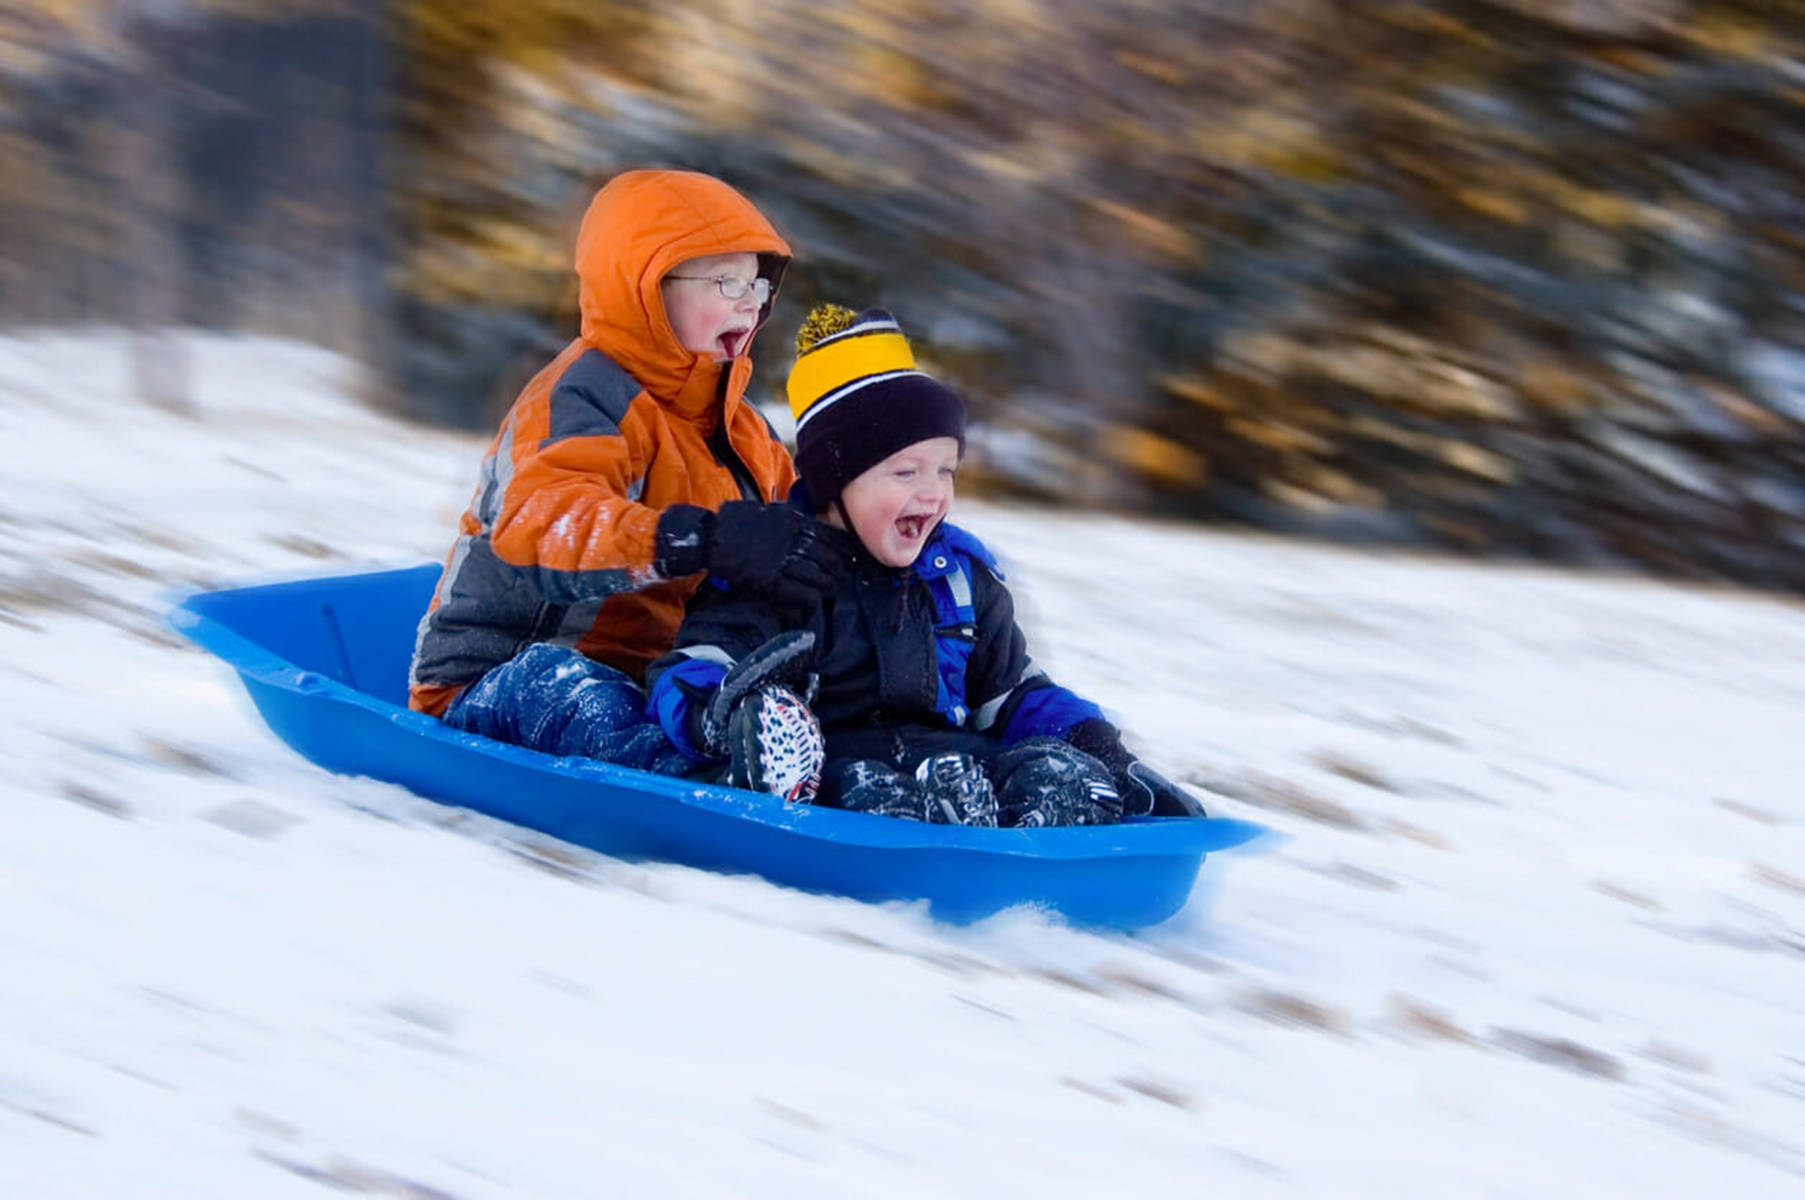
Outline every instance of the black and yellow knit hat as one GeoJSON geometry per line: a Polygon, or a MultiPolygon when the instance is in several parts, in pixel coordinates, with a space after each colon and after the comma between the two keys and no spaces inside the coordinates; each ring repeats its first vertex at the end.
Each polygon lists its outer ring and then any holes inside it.
{"type": "Polygon", "coordinates": [[[891,313],[875,308],[856,313],[839,305],[821,305],[810,312],[797,336],[798,356],[788,379],[788,399],[797,423],[797,467],[811,502],[819,509],[830,505],[849,482],[893,453],[922,440],[945,436],[957,439],[963,452],[965,441],[965,407],[959,395],[918,368],[906,338],[891,313]]]}

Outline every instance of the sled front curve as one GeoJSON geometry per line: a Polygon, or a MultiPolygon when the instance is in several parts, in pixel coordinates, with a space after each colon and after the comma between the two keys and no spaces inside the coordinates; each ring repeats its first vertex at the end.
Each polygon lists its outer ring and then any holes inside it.
{"type": "Polygon", "coordinates": [[[1023,830],[942,826],[794,804],[759,793],[659,776],[585,759],[556,757],[457,731],[405,707],[407,669],[417,625],[440,572],[431,565],[198,593],[183,599],[170,616],[174,628],[234,667],[269,727],[300,754],[328,770],[400,784],[429,799],[463,807],[613,856],[667,860],[718,871],[757,874],[775,883],[867,901],[926,900],[935,919],[966,923],[1021,904],[1045,908],[1078,925],[1132,930],[1167,919],[1186,904],[1205,853],[1247,842],[1264,831],[1253,823],[1216,818],[1144,818],[1112,826],[1023,830]]]}

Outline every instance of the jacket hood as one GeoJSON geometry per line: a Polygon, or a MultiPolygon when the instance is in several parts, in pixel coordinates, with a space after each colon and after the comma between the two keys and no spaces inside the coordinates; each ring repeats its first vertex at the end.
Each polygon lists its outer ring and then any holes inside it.
{"type": "MultiPolygon", "coordinates": [[[[726,183],[702,173],[670,170],[635,170],[618,175],[596,193],[584,216],[576,244],[582,338],[631,374],[657,401],[685,415],[704,413],[721,394],[721,370],[730,371],[725,394],[731,404],[743,392],[751,373],[750,355],[744,351],[729,364],[718,364],[708,355],[683,348],[664,310],[660,281],[677,264],[701,256],[749,252],[759,256],[761,274],[772,281],[774,294],[791,254],[789,246],[750,202],[726,183]]],[[[753,336],[768,318],[775,297],[761,308],[753,336]]]]}

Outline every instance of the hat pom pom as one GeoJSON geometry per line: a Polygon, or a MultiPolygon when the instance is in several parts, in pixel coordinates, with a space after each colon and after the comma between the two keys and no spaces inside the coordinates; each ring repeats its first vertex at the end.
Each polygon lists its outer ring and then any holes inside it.
{"type": "Polygon", "coordinates": [[[845,306],[829,303],[816,306],[807,315],[796,337],[797,354],[805,353],[820,341],[851,327],[857,321],[857,314],[845,306]]]}

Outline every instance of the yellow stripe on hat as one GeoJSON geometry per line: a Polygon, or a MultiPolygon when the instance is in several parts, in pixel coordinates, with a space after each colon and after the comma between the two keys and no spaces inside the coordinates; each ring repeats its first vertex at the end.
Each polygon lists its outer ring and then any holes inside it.
{"type": "Polygon", "coordinates": [[[798,420],[820,398],[862,378],[883,373],[916,369],[915,360],[906,338],[893,327],[884,331],[852,336],[819,344],[798,358],[788,378],[787,393],[793,416],[798,420]]]}

